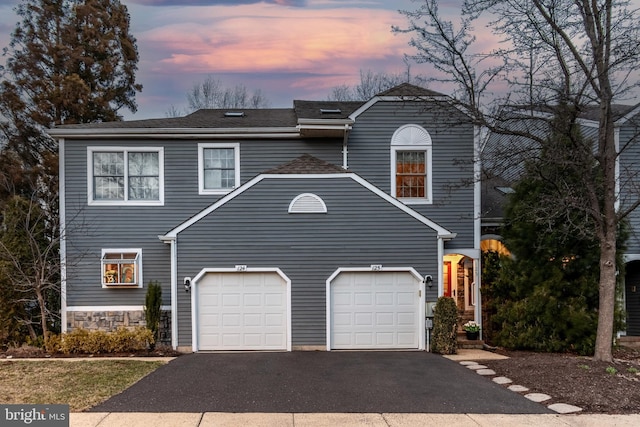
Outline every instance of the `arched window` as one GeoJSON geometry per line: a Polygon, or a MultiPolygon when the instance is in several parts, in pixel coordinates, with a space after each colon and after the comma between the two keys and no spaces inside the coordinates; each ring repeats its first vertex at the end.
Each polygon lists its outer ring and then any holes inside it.
{"type": "Polygon", "coordinates": [[[414,203],[432,203],[432,141],[428,132],[419,125],[409,124],[396,129],[391,140],[391,195],[409,204],[414,203]]]}

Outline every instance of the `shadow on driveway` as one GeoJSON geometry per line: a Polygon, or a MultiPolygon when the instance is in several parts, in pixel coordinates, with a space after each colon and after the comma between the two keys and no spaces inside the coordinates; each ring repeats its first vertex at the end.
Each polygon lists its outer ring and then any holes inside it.
{"type": "Polygon", "coordinates": [[[426,352],[333,352],[247,353],[200,353],[181,356],[156,370],[122,393],[91,409],[94,412],[223,412],[352,413],[465,413],[530,414],[553,413],[541,405],[533,402],[448,359],[426,352]]]}

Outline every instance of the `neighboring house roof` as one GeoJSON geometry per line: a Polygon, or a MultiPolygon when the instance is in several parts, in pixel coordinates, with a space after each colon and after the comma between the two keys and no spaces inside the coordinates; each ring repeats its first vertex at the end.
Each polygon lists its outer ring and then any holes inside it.
{"type": "MultiPolygon", "coordinates": [[[[626,105],[618,104],[612,104],[612,110],[613,120],[617,122],[620,119],[635,108],[635,106],[626,105]]],[[[594,121],[599,121],[600,107],[596,105],[587,107],[580,115],[580,118],[587,120],[594,121]]]]}
{"type": "Polygon", "coordinates": [[[303,154],[303,155],[289,162],[272,169],[265,172],[267,174],[323,174],[344,173],[348,172],[345,169],[307,154],[303,154]]]}
{"type": "Polygon", "coordinates": [[[443,97],[447,95],[428,89],[408,83],[403,83],[399,85],[378,94],[375,96],[382,97],[412,97],[410,96],[419,97],[443,97]]]}
{"type": "Polygon", "coordinates": [[[504,215],[504,207],[506,200],[508,194],[512,192],[511,183],[499,176],[487,176],[482,179],[481,192],[482,190],[481,205],[481,214],[483,225],[487,225],[496,223],[500,223],[504,215]]]}

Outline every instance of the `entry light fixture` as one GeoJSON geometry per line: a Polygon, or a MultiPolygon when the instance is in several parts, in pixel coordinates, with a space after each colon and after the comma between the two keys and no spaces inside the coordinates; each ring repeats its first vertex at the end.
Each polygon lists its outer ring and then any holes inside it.
{"type": "Polygon", "coordinates": [[[425,283],[426,284],[428,288],[432,288],[433,284],[433,279],[431,275],[426,275],[424,279],[425,283]]]}
{"type": "Polygon", "coordinates": [[[183,283],[184,283],[184,287],[186,292],[189,292],[191,287],[191,277],[185,277],[183,283]]]}

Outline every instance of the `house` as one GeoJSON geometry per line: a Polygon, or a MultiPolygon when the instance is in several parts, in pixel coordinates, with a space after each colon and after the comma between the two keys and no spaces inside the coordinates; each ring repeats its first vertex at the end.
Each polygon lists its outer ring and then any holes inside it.
{"type": "MultiPolygon", "coordinates": [[[[636,206],[640,197],[640,130],[640,105],[613,105],[613,113],[615,124],[615,140],[618,156],[616,167],[618,200],[617,205],[620,212],[630,210],[626,218],[629,228],[629,233],[624,251],[625,273],[622,302],[626,315],[626,329],[618,333],[631,341],[640,339],[640,210],[636,206]]],[[[520,176],[524,158],[517,158],[518,152],[527,154],[527,141],[521,136],[494,135],[489,136],[483,152],[483,164],[486,168],[482,181],[482,236],[481,249],[504,250],[500,242],[499,229],[502,213],[502,205],[505,201],[505,195],[512,191],[510,187],[520,176]]],[[[579,118],[582,136],[597,141],[599,127],[597,107],[582,113],[579,118]]],[[[523,120],[514,120],[515,126],[521,126],[518,130],[543,135],[546,131],[546,116],[542,115],[530,116],[523,120]]]]}
{"type": "Polygon", "coordinates": [[[476,159],[479,133],[466,115],[450,103],[445,95],[405,83],[364,102],[294,101],[293,109],[198,110],[186,117],[60,126],[48,132],[60,143],[60,207],[62,226],[62,317],[64,328],[110,329],[142,323],[147,283],[157,280],[162,286],[167,338],[180,351],[237,350],[426,349],[427,306],[441,295],[455,296],[461,313],[479,322],[480,192],[476,159]]]}

